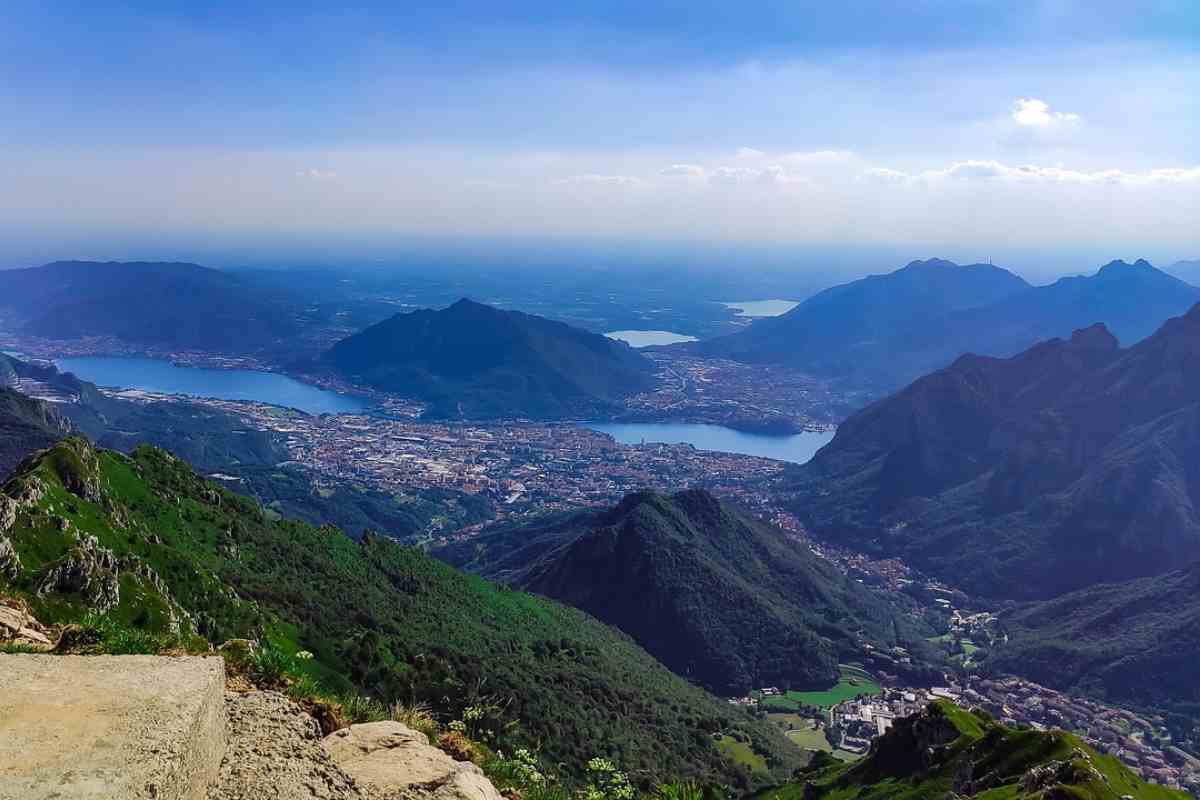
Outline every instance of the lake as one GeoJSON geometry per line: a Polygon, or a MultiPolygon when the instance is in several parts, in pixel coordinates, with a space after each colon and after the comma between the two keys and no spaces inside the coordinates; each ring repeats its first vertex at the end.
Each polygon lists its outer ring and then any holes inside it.
{"type": "Polygon", "coordinates": [[[59,369],[101,386],[238,401],[252,401],[298,409],[313,414],[360,412],[367,407],[366,402],[357,398],[309,385],[280,374],[261,371],[237,369],[230,370],[180,366],[161,359],[110,357],[78,357],[55,360],[59,369]]]}
{"type": "Polygon", "coordinates": [[[665,345],[683,342],[691,342],[698,341],[696,337],[676,333],[668,331],[652,330],[623,330],[609,332],[604,335],[610,338],[625,341],[635,348],[645,347],[655,345],[665,345]]]}
{"type": "Polygon", "coordinates": [[[801,464],[810,460],[820,448],[832,440],[835,430],[807,431],[792,435],[774,436],[742,432],[719,425],[675,423],[589,423],[585,427],[613,436],[618,441],[626,444],[653,443],[688,443],[701,450],[737,453],[781,460],[801,464]]]}
{"type": "Polygon", "coordinates": [[[769,317],[782,315],[795,308],[799,303],[795,301],[776,299],[769,300],[724,302],[723,305],[737,312],[737,316],[750,317],[769,317]]]}

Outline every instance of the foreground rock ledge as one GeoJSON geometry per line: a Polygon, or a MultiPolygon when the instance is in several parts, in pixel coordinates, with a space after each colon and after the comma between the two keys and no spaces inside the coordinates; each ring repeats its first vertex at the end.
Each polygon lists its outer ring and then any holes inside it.
{"type": "Polygon", "coordinates": [[[204,800],[209,782],[217,775],[226,746],[224,695],[224,661],[215,657],[0,655],[0,800],[104,799],[204,800]]]}
{"type": "Polygon", "coordinates": [[[351,776],[372,800],[504,800],[475,763],[457,761],[430,744],[426,736],[398,722],[385,721],[356,725],[336,731],[325,738],[324,745],[334,763],[351,776]]]}

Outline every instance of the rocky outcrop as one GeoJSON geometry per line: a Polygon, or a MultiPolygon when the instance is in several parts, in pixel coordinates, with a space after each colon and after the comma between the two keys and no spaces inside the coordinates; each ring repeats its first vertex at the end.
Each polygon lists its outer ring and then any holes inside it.
{"type": "Polygon", "coordinates": [[[426,736],[398,722],[387,721],[352,726],[337,731],[324,738],[324,744],[333,761],[356,781],[373,800],[501,800],[499,793],[478,767],[470,762],[457,761],[436,747],[431,746],[426,736]]]}
{"type": "Polygon", "coordinates": [[[228,744],[218,777],[209,789],[207,800],[371,800],[333,760],[322,746],[320,731],[315,720],[289,699],[277,692],[253,692],[246,694],[226,693],[228,744]]]}
{"type": "Polygon", "coordinates": [[[15,580],[21,570],[22,565],[18,554],[9,539],[0,532],[0,576],[9,580],[15,580]]]}
{"type": "Polygon", "coordinates": [[[119,604],[119,568],[118,559],[112,551],[101,546],[95,536],[88,536],[81,539],[75,547],[55,566],[43,578],[37,589],[38,597],[50,594],[75,594],[81,596],[94,611],[101,614],[106,613],[119,604]]]}
{"type": "Polygon", "coordinates": [[[37,649],[50,649],[53,644],[50,637],[50,631],[41,625],[27,610],[21,602],[7,599],[0,599],[0,644],[37,649]]]}
{"type": "Polygon", "coordinates": [[[1108,782],[1104,776],[1093,764],[1090,756],[1081,749],[1076,748],[1069,759],[1051,761],[1031,768],[1019,779],[1019,785],[1022,791],[1031,795],[1048,790],[1056,786],[1090,784],[1104,784],[1108,782]]]}
{"type": "Polygon", "coordinates": [[[84,500],[99,504],[103,503],[104,495],[100,479],[99,460],[95,449],[90,442],[85,439],[77,437],[64,440],[63,445],[64,455],[55,463],[60,479],[67,490],[84,500]],[[74,459],[66,457],[65,452],[73,453],[74,459]]]}

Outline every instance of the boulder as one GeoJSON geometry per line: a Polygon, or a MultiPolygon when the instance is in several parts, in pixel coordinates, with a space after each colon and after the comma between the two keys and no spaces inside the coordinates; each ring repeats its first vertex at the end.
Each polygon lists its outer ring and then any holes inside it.
{"type": "Polygon", "coordinates": [[[52,643],[45,629],[26,610],[15,603],[0,599],[0,643],[42,649],[50,649],[52,643]]]}
{"type": "Polygon", "coordinates": [[[351,726],[332,733],[323,740],[326,749],[335,763],[378,800],[502,800],[500,794],[474,763],[458,761],[430,744],[426,736],[398,722],[385,721],[351,726]]]}

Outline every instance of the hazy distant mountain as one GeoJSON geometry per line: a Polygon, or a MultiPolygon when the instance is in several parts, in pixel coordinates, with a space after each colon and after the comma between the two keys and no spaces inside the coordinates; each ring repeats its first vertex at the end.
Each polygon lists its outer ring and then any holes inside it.
{"type": "Polygon", "coordinates": [[[246,352],[272,347],[296,335],[297,327],[284,305],[273,296],[248,286],[226,273],[192,264],[144,262],[88,262],[68,261],[27,269],[0,271],[0,303],[16,315],[24,333],[55,339],[70,339],[92,336],[108,336],[132,343],[151,347],[246,352]]]}
{"type": "Polygon", "coordinates": [[[1024,280],[1005,269],[984,264],[962,266],[940,259],[913,262],[889,274],[874,275],[822,291],[782,316],[755,321],[746,331],[689,345],[677,345],[674,349],[753,362],[783,363],[826,375],[882,378],[912,368],[893,360],[906,346],[900,334],[957,310],[981,307],[1030,288],[1024,280]]]}
{"type": "Polygon", "coordinates": [[[723,504],[705,491],[695,490],[669,495],[647,492],[628,495],[618,506],[515,527],[436,553],[442,558],[500,580],[567,602],[625,631],[676,672],[726,695],[764,684],[821,689],[836,683],[839,656],[861,653],[859,637],[895,645],[899,622],[892,608],[775,528],[723,504]]]}
{"type": "Polygon", "coordinates": [[[381,389],[428,400],[433,416],[508,416],[552,417],[591,412],[614,405],[626,396],[653,386],[654,366],[627,344],[537,316],[502,310],[464,299],[443,310],[423,310],[396,315],[336,344],[324,357],[325,363],[352,379],[381,389]]]}
{"type": "Polygon", "coordinates": [[[1171,319],[1154,335],[1124,351],[1102,324],[1075,333],[1069,340],[1051,339],[1010,360],[970,355],[850,417],[813,461],[791,472],[792,506],[817,534],[878,552],[897,553],[955,584],[987,596],[1042,599],[1093,584],[1158,574],[1200,557],[1200,305],[1183,317],[1171,319]]]}
{"type": "Polygon", "coordinates": [[[1100,268],[1094,275],[1063,278],[1048,286],[1036,287],[984,307],[947,316],[939,326],[933,326],[921,344],[927,347],[945,339],[956,342],[960,349],[954,356],[966,352],[988,355],[1010,356],[1044,339],[1069,336],[1072,331],[1100,322],[1124,345],[1130,345],[1150,335],[1169,318],[1185,313],[1200,299],[1200,290],[1154,267],[1144,259],[1132,263],[1113,261],[1100,268]]]}
{"type": "Polygon", "coordinates": [[[1166,271],[1172,275],[1194,286],[1200,286],[1200,259],[1194,259],[1192,260],[1182,260],[1175,263],[1166,268],[1166,271]]]}
{"type": "Polygon", "coordinates": [[[697,351],[745,360],[785,363],[823,375],[847,377],[884,388],[896,388],[929,371],[943,367],[965,352],[1008,357],[1042,340],[1069,335],[1074,330],[1102,321],[1124,345],[1143,339],[1170,317],[1183,313],[1200,299],[1200,290],[1140,260],[1132,264],[1114,260],[1092,276],[1063,278],[1048,286],[1030,287],[1013,274],[984,264],[961,268],[944,261],[917,262],[886,276],[874,276],[823,292],[781,317],[756,323],[744,332],[698,344],[697,351]]]}

